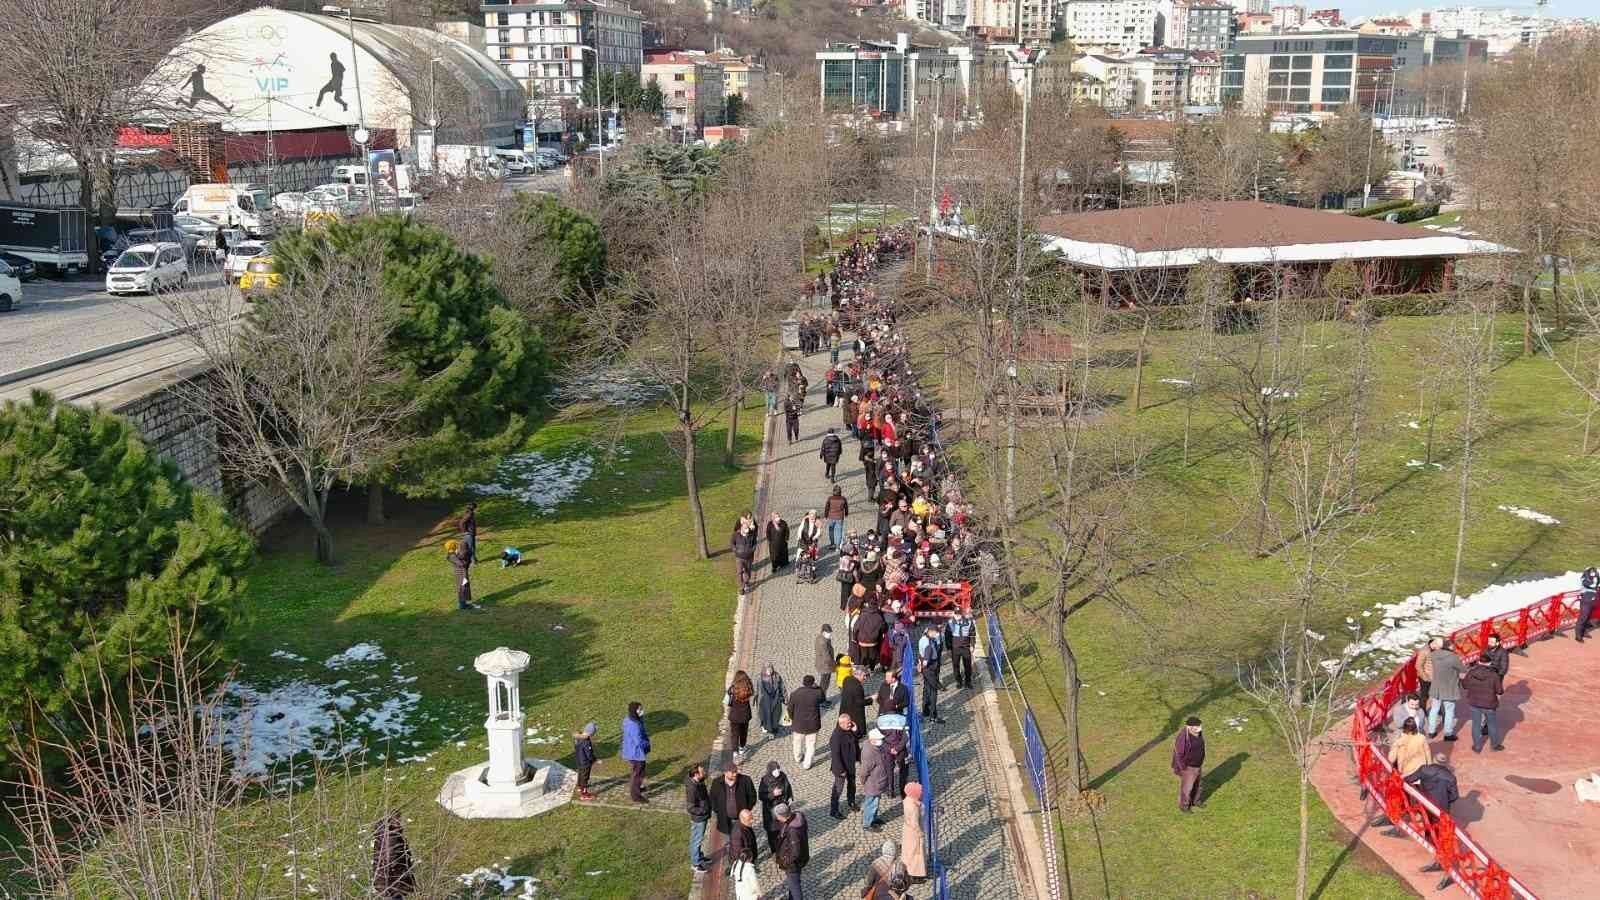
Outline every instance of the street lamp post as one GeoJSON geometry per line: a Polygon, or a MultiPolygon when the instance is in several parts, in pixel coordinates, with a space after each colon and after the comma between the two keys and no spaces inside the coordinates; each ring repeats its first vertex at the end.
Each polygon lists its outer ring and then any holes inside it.
{"type": "Polygon", "coordinates": [[[1014,486],[1014,465],[1016,438],[1016,396],[1017,370],[1015,363],[1018,337],[1016,323],[1018,312],[1022,308],[1024,243],[1026,212],[1026,162],[1027,140],[1034,70],[1047,54],[1049,49],[1030,50],[1025,47],[1009,52],[1012,60],[1020,69],[1022,74],[1022,116],[1020,132],[1014,271],[1012,291],[1013,302],[1007,317],[1010,334],[1010,357],[1012,361],[1008,366],[1011,388],[1011,397],[1008,406],[1008,440],[1005,491],[1005,512],[1008,522],[1015,521],[1014,486]]]}
{"type": "Polygon", "coordinates": [[[944,84],[947,77],[943,72],[929,77],[936,85],[935,107],[932,121],[934,129],[931,159],[929,204],[929,227],[928,248],[926,264],[926,278],[930,281],[932,277],[935,242],[934,228],[937,223],[938,203],[937,180],[939,139],[942,128],[942,100],[944,84]]]}
{"type": "Polygon", "coordinates": [[[320,10],[325,13],[346,18],[351,57],[351,67],[354,78],[358,107],[358,127],[355,133],[356,140],[361,149],[363,169],[367,172],[366,192],[368,201],[369,213],[376,215],[375,186],[372,176],[369,154],[369,143],[371,135],[366,126],[359,68],[358,52],[353,25],[353,12],[351,8],[332,5],[323,5],[320,10]]]}
{"type": "Polygon", "coordinates": [[[430,57],[429,64],[430,115],[429,123],[430,131],[430,145],[432,158],[431,165],[432,171],[437,172],[437,152],[438,136],[437,132],[439,121],[437,101],[437,93],[434,66],[443,60],[440,56],[430,57]]]}

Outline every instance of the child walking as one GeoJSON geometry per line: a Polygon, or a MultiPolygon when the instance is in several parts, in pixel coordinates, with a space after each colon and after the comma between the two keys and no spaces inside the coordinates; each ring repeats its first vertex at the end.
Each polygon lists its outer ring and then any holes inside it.
{"type": "Polygon", "coordinates": [[[574,734],[574,752],[577,769],[577,797],[582,800],[591,801],[596,798],[589,789],[590,774],[596,759],[595,751],[592,740],[598,725],[592,721],[584,726],[583,730],[574,734]]]}

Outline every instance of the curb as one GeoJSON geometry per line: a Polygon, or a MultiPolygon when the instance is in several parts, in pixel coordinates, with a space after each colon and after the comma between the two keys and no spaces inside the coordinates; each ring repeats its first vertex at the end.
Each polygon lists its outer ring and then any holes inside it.
{"type": "Polygon", "coordinates": [[[0,374],[0,387],[5,385],[118,353],[164,341],[190,331],[193,326],[181,326],[73,354],[46,362],[0,374]]]}
{"type": "MultiPolygon", "coordinates": [[[[1023,783],[1003,715],[999,707],[997,690],[994,683],[992,657],[982,652],[986,670],[986,686],[982,692],[985,730],[996,751],[1000,770],[998,774],[1005,786],[1004,793],[995,797],[1007,830],[1010,834],[1022,878],[1018,880],[1031,889],[1031,896],[1037,898],[1051,897],[1048,882],[1048,866],[1038,829],[1028,821],[1027,789],[1023,783]]],[[[976,641],[975,651],[987,651],[987,638],[979,634],[976,641]]]]}

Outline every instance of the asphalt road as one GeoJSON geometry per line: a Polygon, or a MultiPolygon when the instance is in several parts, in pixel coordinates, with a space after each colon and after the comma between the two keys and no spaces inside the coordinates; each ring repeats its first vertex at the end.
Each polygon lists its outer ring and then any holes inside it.
{"type": "MultiPolygon", "coordinates": [[[[170,327],[162,317],[165,313],[160,297],[142,294],[114,297],[104,292],[103,277],[59,280],[41,277],[23,285],[23,302],[9,313],[0,313],[0,375],[20,369],[160,331],[170,327]]],[[[187,291],[215,288],[221,284],[220,275],[211,272],[191,276],[187,291]]]]}

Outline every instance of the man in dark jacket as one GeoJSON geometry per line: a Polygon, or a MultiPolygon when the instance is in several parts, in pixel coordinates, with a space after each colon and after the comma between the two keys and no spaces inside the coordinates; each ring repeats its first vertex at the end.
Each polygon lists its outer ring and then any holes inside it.
{"type": "Polygon", "coordinates": [[[833,428],[829,428],[821,444],[819,456],[825,465],[825,476],[831,483],[835,478],[837,465],[842,455],[842,442],[833,428]]]}
{"type": "Polygon", "coordinates": [[[822,705],[827,706],[826,691],[827,685],[834,675],[837,657],[833,642],[833,632],[830,624],[824,623],[814,641],[814,668],[822,705]]]}
{"type": "Polygon", "coordinates": [[[1592,624],[1593,615],[1600,592],[1600,569],[1591,566],[1585,569],[1581,577],[1581,589],[1579,611],[1575,631],[1575,638],[1578,643],[1585,641],[1592,624]]]}
{"type": "Polygon", "coordinates": [[[964,612],[956,618],[951,620],[946,627],[946,640],[952,654],[952,664],[956,687],[971,689],[973,685],[973,646],[976,628],[975,623],[970,613],[964,612]]]}
{"type": "Polygon", "coordinates": [[[803,677],[802,686],[792,692],[788,702],[792,733],[792,755],[795,762],[808,770],[813,764],[817,736],[821,729],[822,692],[817,688],[815,677],[809,674],[803,677]]]}
{"type": "Polygon", "coordinates": [[[1470,709],[1472,750],[1480,753],[1486,737],[1496,752],[1504,749],[1496,730],[1496,713],[1503,690],[1503,680],[1487,656],[1480,656],[1462,681],[1462,691],[1470,709]]]}
{"type": "Polygon", "coordinates": [[[466,511],[461,520],[460,526],[467,552],[467,559],[469,564],[477,561],[476,552],[478,533],[475,502],[469,502],[466,507],[466,511]]]}
{"type": "Polygon", "coordinates": [[[1172,757],[1172,770],[1180,779],[1179,808],[1182,813],[1190,813],[1194,807],[1204,807],[1198,794],[1205,755],[1205,745],[1201,720],[1191,715],[1177,734],[1172,757]]]}
{"type": "Polygon", "coordinates": [[[741,519],[734,529],[730,539],[730,549],[735,558],[737,579],[741,596],[748,594],[751,586],[753,562],[759,540],[759,534],[752,521],[747,530],[745,520],[741,519]]]}
{"type": "Polygon", "coordinates": [[[909,704],[909,691],[900,679],[900,671],[897,660],[887,671],[885,678],[876,695],[876,704],[878,715],[894,714],[905,715],[909,704]]]}
{"type": "Polygon", "coordinates": [[[941,631],[936,625],[929,625],[925,635],[917,644],[917,669],[922,674],[921,687],[922,694],[921,713],[923,719],[943,724],[943,719],[938,715],[937,697],[940,686],[940,676],[943,648],[941,631]]]}
{"type": "Polygon", "coordinates": [[[782,826],[779,841],[778,866],[785,874],[787,900],[804,900],[802,873],[810,858],[808,825],[803,814],[793,810],[787,803],[776,806],[773,812],[782,826]]]}
{"type": "Polygon", "coordinates": [[[481,607],[472,601],[469,571],[471,562],[468,550],[462,541],[447,542],[447,560],[451,565],[457,590],[458,610],[477,610],[481,607]]]}
{"type": "Polygon", "coordinates": [[[877,492],[878,478],[878,472],[876,454],[877,449],[876,444],[872,439],[866,438],[861,441],[858,453],[858,460],[862,463],[864,476],[866,481],[867,497],[871,498],[877,492]]]}
{"type": "Polygon", "coordinates": [[[1487,645],[1481,655],[1498,674],[1503,679],[1508,675],[1510,662],[1509,653],[1503,646],[1499,635],[1493,633],[1488,636],[1487,645]]]}
{"type": "MultiPolygon", "coordinates": [[[[1456,777],[1446,765],[1447,757],[1439,753],[1433,763],[1421,766],[1404,780],[1412,785],[1443,813],[1447,813],[1459,795],[1456,777]]],[[[1451,883],[1452,877],[1447,871],[1436,887],[1441,891],[1451,883]]],[[[1421,868],[1423,872],[1443,870],[1436,860],[1421,868]]]]}
{"type": "Polygon", "coordinates": [[[702,873],[708,870],[710,860],[704,856],[702,850],[708,822],[711,815],[711,803],[705,783],[705,766],[696,764],[686,783],[686,810],[691,819],[690,838],[690,864],[694,871],[702,873]]]}
{"type": "MultiPolygon", "coordinates": [[[[876,606],[868,604],[857,619],[852,637],[854,642],[852,659],[869,672],[876,666],[879,660],[879,647],[886,628],[883,616],[876,606]]],[[[866,589],[870,592],[873,588],[869,585],[866,589]]],[[[864,569],[864,574],[870,574],[864,569]]]]}
{"type": "Polygon", "coordinates": [[[786,434],[786,443],[791,444],[799,438],[800,402],[792,395],[784,401],[784,411],[786,434]]]}
{"type": "Polygon", "coordinates": [[[839,805],[841,792],[846,793],[849,808],[853,811],[860,809],[856,799],[856,773],[859,756],[855,722],[849,714],[840,713],[837,727],[830,738],[831,771],[834,776],[830,797],[830,815],[836,819],[846,818],[839,805]]]}
{"type": "Polygon", "coordinates": [[[843,542],[845,531],[845,522],[849,512],[849,505],[847,499],[843,496],[841,487],[835,484],[824,505],[823,514],[826,521],[830,549],[835,549],[843,542]]]}
{"type": "MultiPolygon", "coordinates": [[[[839,711],[841,715],[848,715],[853,722],[860,724],[866,721],[866,707],[870,701],[866,698],[862,680],[866,673],[862,667],[857,664],[842,683],[839,695],[839,711]]],[[[851,737],[858,743],[862,734],[858,731],[851,737]]]]}
{"type": "Polygon", "coordinates": [[[794,794],[791,781],[775,759],[768,763],[767,770],[759,785],[759,800],[761,807],[762,826],[768,841],[769,852],[776,857],[778,835],[781,827],[774,814],[774,808],[779,804],[792,802],[794,794]]]}
{"type": "Polygon", "coordinates": [[[727,838],[737,822],[741,811],[752,809],[756,806],[757,796],[754,784],[750,777],[739,772],[737,764],[726,765],[722,778],[716,780],[709,789],[709,796],[718,831],[727,838]]]}

